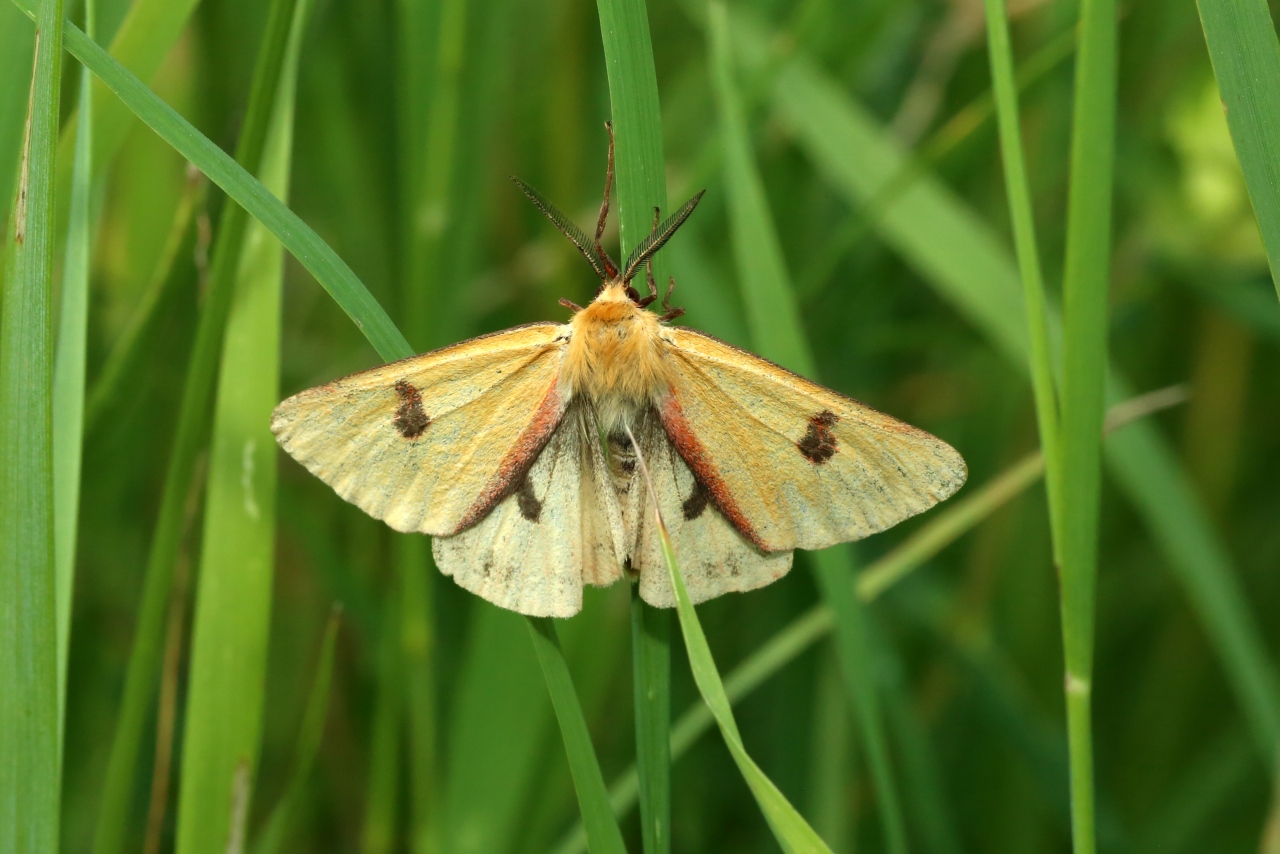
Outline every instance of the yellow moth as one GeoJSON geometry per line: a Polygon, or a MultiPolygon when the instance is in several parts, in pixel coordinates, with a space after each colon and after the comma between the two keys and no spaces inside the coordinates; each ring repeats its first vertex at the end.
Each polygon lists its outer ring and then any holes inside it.
{"type": "Polygon", "coordinates": [[[818,549],[881,531],[951,496],[967,478],[964,460],[952,447],[932,436],[710,336],[669,324],[682,310],[648,311],[657,294],[649,261],[691,213],[700,195],[655,227],[621,268],[600,248],[613,174],[612,141],[604,200],[593,241],[533,189],[516,182],[586,257],[604,284],[586,309],[561,301],[575,312],[568,323],[535,323],[472,339],[303,391],[278,405],[271,426],[284,449],[347,500],[399,531],[432,534],[435,563],[461,586],[500,606],[529,615],[567,617],[581,610],[583,584],[608,585],[624,577],[638,578],[640,596],[654,607],[675,606],[649,495],[636,462],[641,453],[693,602],[765,586],[788,573],[795,548],[818,549]],[[642,299],[630,283],[644,268],[649,294],[642,299]]]}

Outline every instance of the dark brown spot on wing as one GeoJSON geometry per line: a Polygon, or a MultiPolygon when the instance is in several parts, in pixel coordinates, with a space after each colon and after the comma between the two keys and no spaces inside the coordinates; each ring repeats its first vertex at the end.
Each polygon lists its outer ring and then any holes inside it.
{"type": "Polygon", "coordinates": [[[692,491],[682,504],[682,512],[685,520],[690,521],[697,519],[706,509],[709,499],[706,489],[695,479],[692,491]]]}
{"type": "Polygon", "coordinates": [[[542,504],[535,496],[531,482],[526,477],[515,492],[518,508],[523,518],[535,524],[539,522],[542,504]]]}
{"type": "Polygon", "coordinates": [[[809,419],[807,432],[796,445],[801,454],[815,464],[824,464],[837,452],[838,444],[831,427],[838,421],[838,417],[829,410],[825,410],[809,419]]]}
{"type": "Polygon", "coordinates": [[[430,418],[423,409],[420,390],[402,378],[396,382],[394,388],[401,402],[393,418],[393,426],[407,440],[417,439],[425,432],[431,422],[430,418]]]}

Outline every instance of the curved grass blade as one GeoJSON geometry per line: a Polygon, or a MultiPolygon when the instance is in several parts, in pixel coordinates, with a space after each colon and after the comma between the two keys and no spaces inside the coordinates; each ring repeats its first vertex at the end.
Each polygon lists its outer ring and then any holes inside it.
{"type": "MultiPolygon", "coordinates": [[[[91,81],[89,71],[81,67],[78,96],[79,123],[75,139],[68,235],[65,249],[53,383],[53,475],[58,694],[59,756],[62,752],[65,709],[67,661],[77,534],[83,440],[90,257],[92,238],[92,180],[91,163],[93,118],[91,81]]],[[[85,0],[86,32],[92,34],[96,17],[95,0],[85,0]]]]}
{"type": "Polygon", "coordinates": [[[663,555],[675,593],[678,616],[693,677],[703,699],[713,715],[732,756],[778,842],[786,852],[830,852],[829,848],[751,758],[745,749],[725,690],[678,566],[674,550],[657,504],[645,463],[637,448],[637,453],[655,513],[663,555]]]}
{"type": "MultiPolygon", "coordinates": [[[[614,140],[617,189],[616,197],[622,258],[629,257],[652,230],[655,208],[666,209],[667,200],[661,114],[645,0],[596,0],[608,78],[614,140]]],[[[633,690],[635,706],[637,762],[641,777],[641,828],[645,854],[666,854],[671,846],[670,737],[670,611],[653,608],[633,594],[632,641],[633,690]]],[[[668,279],[669,262],[662,252],[653,258],[654,280],[662,283],[668,279]]]]}
{"type": "MultiPolygon", "coordinates": [[[[801,324],[780,244],[754,159],[734,75],[727,11],[722,3],[715,0],[708,5],[708,32],[714,86],[719,108],[732,242],[749,323],[756,349],[767,358],[809,377],[817,375],[814,360],[801,324]]],[[[825,603],[835,613],[836,647],[841,670],[858,718],[877,795],[877,803],[889,851],[903,854],[908,848],[906,829],[878,702],[878,689],[872,674],[865,624],[868,618],[853,593],[848,580],[854,574],[852,548],[844,545],[815,554],[816,579],[825,603]]]]}
{"type": "Polygon", "coordinates": [[[613,815],[604,782],[587,727],[552,620],[548,618],[529,618],[527,622],[558,720],[572,774],[590,851],[611,854],[625,854],[626,848],[618,825],[613,815]]]}
{"type": "Polygon", "coordinates": [[[7,421],[0,433],[0,686],[0,850],[36,854],[57,850],[59,826],[59,703],[57,649],[52,446],[53,382],[53,253],[55,238],[55,167],[62,60],[63,13],[61,0],[42,0],[38,16],[26,131],[16,199],[5,237],[8,246],[0,316],[0,409],[7,421]]]}
{"type": "MultiPolygon", "coordinates": [[[[283,249],[258,222],[239,229],[242,245],[229,248],[227,258],[238,258],[222,347],[210,448],[208,481],[192,634],[182,760],[176,850],[181,854],[243,851],[261,736],[274,573],[276,478],[276,448],[269,424],[278,399],[283,249]]],[[[287,39],[278,72],[269,71],[258,79],[271,113],[259,169],[265,187],[287,199],[294,124],[294,98],[301,41],[310,8],[309,0],[276,0],[271,13],[284,16],[287,39]]],[[[273,30],[268,23],[268,52],[273,30]]]]}
{"type": "Polygon", "coordinates": [[[1280,165],[1275,152],[1280,149],[1280,104],[1274,95],[1280,88],[1280,44],[1266,0],[1198,0],[1197,5],[1206,41],[1235,149],[1240,163],[1266,251],[1274,285],[1280,296],[1280,165]]]}

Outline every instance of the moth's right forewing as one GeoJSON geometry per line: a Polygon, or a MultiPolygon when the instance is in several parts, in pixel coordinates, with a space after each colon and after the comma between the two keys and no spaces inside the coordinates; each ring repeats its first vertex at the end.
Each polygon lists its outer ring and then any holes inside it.
{"type": "Polygon", "coordinates": [[[568,326],[541,322],[489,335],[357,374],[299,393],[278,405],[271,424],[280,446],[344,498],[399,531],[451,535],[479,521],[525,474],[557,427],[568,403],[557,382],[568,326]]]}

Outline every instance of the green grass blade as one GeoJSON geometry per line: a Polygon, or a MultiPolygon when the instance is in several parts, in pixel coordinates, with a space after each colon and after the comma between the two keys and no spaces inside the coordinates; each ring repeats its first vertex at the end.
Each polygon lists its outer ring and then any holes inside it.
{"type": "MultiPolygon", "coordinates": [[[[816,376],[814,360],[801,325],[779,241],[753,155],[733,71],[733,57],[727,13],[723,3],[712,1],[708,7],[708,33],[713,76],[719,109],[732,242],[754,345],[762,355],[803,375],[816,376]]],[[[865,631],[867,617],[853,593],[849,581],[853,573],[852,551],[846,546],[815,554],[816,578],[825,602],[836,614],[836,645],[842,674],[857,713],[877,795],[877,801],[889,851],[901,853],[907,850],[906,828],[877,699],[878,690],[873,679],[865,631]]]]}
{"type": "MultiPolygon", "coordinates": [[[[616,196],[613,204],[618,218],[622,260],[652,230],[655,207],[668,210],[661,113],[645,0],[597,0],[608,81],[615,148],[616,196]]],[[[633,686],[636,720],[636,752],[641,782],[642,832],[645,854],[663,854],[670,850],[671,798],[669,741],[670,725],[670,616],[651,612],[651,606],[637,599],[633,607],[643,613],[633,619],[633,686]]],[[[653,273],[658,284],[668,280],[669,262],[661,251],[653,260],[653,273]]]]}
{"type": "MultiPolygon", "coordinates": [[[[659,513],[658,524],[663,554],[675,593],[679,620],[692,673],[700,694],[713,715],[732,756],[778,842],[785,852],[830,852],[829,848],[772,782],[760,769],[745,750],[730,703],[696,613],[683,581],[669,536],[659,513]]],[[[656,513],[656,498],[650,491],[656,513]]]]}
{"type": "MultiPolygon", "coordinates": [[[[1108,464],[1204,623],[1260,744],[1270,753],[1280,742],[1280,693],[1255,620],[1249,612],[1228,553],[1192,493],[1171,449],[1154,429],[1143,426],[1125,431],[1131,453],[1108,452],[1108,464]],[[1171,483],[1181,488],[1162,492],[1171,483]]],[[[1016,264],[987,224],[935,178],[924,176],[873,221],[878,234],[916,269],[933,289],[984,334],[995,348],[1021,369],[1027,362],[1026,326],[1016,264]]],[[[885,175],[895,174],[907,158],[885,130],[841,89],[803,60],[792,61],[779,71],[771,100],[780,120],[837,191],[855,206],[874,196],[885,175]]],[[[760,31],[740,22],[735,41],[758,60],[768,49],[760,31]]],[[[1110,445],[1119,448],[1119,436],[1110,445]]]]}
{"type": "MultiPolygon", "coordinates": [[[[407,341],[346,263],[308,226],[261,185],[250,173],[201,133],[72,24],[65,25],[67,50],[108,85],[109,89],[162,138],[196,166],[250,214],[264,224],[317,279],[325,287],[384,359],[389,361],[414,354],[407,341]]],[[[34,15],[30,0],[13,0],[26,14],[34,15]]]]}
{"type": "Polygon", "coordinates": [[[1045,307],[1044,285],[1034,222],[1032,201],[1023,152],[1016,80],[1005,0],[986,0],[988,49],[1005,175],[1006,187],[1027,316],[1030,366],[1040,440],[1047,466],[1046,482],[1055,555],[1062,561],[1058,550],[1062,532],[1059,402],[1054,384],[1052,355],[1045,307]]]}
{"type": "Polygon", "coordinates": [[[34,28],[20,17],[21,13],[16,8],[6,7],[0,14],[0,198],[7,206],[12,200],[18,174],[19,157],[25,138],[25,127],[32,68],[31,62],[34,28]]]}
{"type": "MultiPolygon", "coordinates": [[[[90,165],[92,146],[92,88],[89,71],[80,69],[78,104],[80,119],[75,141],[75,161],[72,177],[69,229],[65,252],[53,380],[53,435],[54,525],[56,580],[59,755],[61,755],[65,722],[66,673],[77,534],[83,440],[90,256],[92,237],[92,176],[90,165]]],[[[95,16],[95,0],[86,0],[86,33],[92,35],[95,16]]]]}
{"type": "Polygon", "coordinates": [[[590,850],[594,852],[625,852],[626,848],[618,825],[613,816],[608,796],[587,725],[552,621],[548,618],[528,618],[527,623],[557,717],[573,777],[590,850]]]}
{"type": "MultiPolygon", "coordinates": [[[[1101,444],[1107,380],[1107,319],[1110,278],[1111,190],[1115,146],[1117,19],[1114,0],[1083,0],[1080,9],[1080,42],[1077,54],[1073,114],[1063,296],[1063,353],[1061,439],[1061,484],[1050,483],[1050,490],[1058,490],[1058,548],[1069,750],[1070,755],[1073,850],[1079,854],[1091,854],[1096,848],[1094,777],[1091,700],[1101,484],[1101,444]]],[[[1051,464],[1049,475],[1059,474],[1051,464]]]]}
{"type": "MultiPolygon", "coordinates": [[[[193,624],[181,776],[176,850],[181,854],[243,851],[261,735],[274,572],[276,477],[276,447],[270,428],[271,414],[279,398],[279,364],[283,249],[258,222],[241,229],[243,248],[230,248],[228,258],[239,258],[234,294],[223,339],[211,446],[201,554],[193,624]]],[[[257,79],[271,107],[269,127],[260,159],[262,183],[281,198],[287,198],[294,124],[294,95],[301,41],[310,6],[308,0],[278,0],[271,13],[286,16],[287,41],[278,72],[270,69],[257,79]]],[[[267,44],[269,53],[274,32],[269,23],[267,44]]]]}
{"type": "Polygon", "coordinates": [[[1280,104],[1274,96],[1280,89],[1280,44],[1266,0],[1198,0],[1197,6],[1228,124],[1266,250],[1273,281],[1280,296],[1280,163],[1275,156],[1280,143],[1280,104]]]}
{"type": "MultiPolygon", "coordinates": [[[[210,269],[207,294],[191,354],[174,443],[170,455],[159,516],[152,539],[138,621],[126,676],[125,688],[110,757],[94,843],[97,854],[116,854],[124,844],[142,734],[159,675],[166,612],[186,516],[186,502],[193,482],[196,460],[208,434],[209,411],[227,317],[231,309],[240,251],[249,220],[243,208],[227,204],[220,222],[210,269]]],[[[261,161],[284,55],[293,1],[277,0],[263,43],[237,152],[239,159],[255,168],[261,161]]]]}
{"type": "Polygon", "coordinates": [[[289,834],[297,822],[308,782],[323,738],[335,659],[336,638],[341,622],[341,607],[334,606],[328,621],[322,641],[314,678],[304,710],[293,760],[293,767],[285,790],[269,817],[258,843],[254,848],[254,854],[272,854],[284,850],[289,834]]]}
{"type": "Polygon", "coordinates": [[[375,695],[371,728],[369,769],[359,851],[363,854],[385,854],[394,850],[395,834],[398,810],[398,791],[400,758],[401,696],[402,670],[399,663],[398,589],[390,585],[382,604],[383,616],[378,629],[375,695]]]}
{"type": "Polygon", "coordinates": [[[0,435],[0,686],[0,833],[0,849],[23,854],[58,850],[60,778],[52,445],[53,371],[52,310],[56,151],[62,59],[63,12],[61,0],[43,0],[39,10],[26,133],[16,200],[4,239],[9,243],[0,322],[0,409],[6,420],[0,435]]]}

